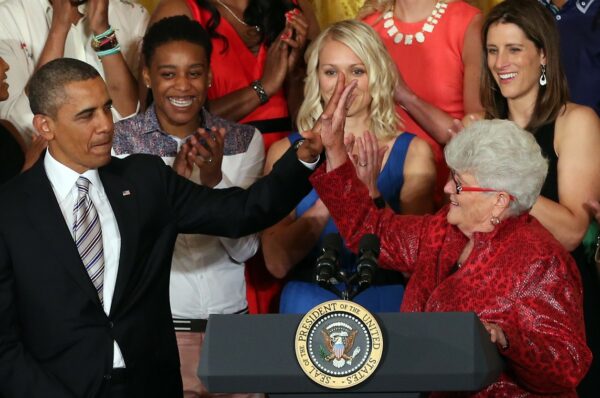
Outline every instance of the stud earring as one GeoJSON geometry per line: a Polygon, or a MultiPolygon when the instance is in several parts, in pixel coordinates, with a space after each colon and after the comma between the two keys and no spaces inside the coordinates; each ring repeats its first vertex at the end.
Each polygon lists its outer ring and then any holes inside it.
{"type": "Polygon", "coordinates": [[[539,81],[540,86],[546,86],[547,82],[546,73],[546,65],[541,64],[541,73],[539,81]]]}
{"type": "Polygon", "coordinates": [[[495,226],[498,226],[496,225],[500,224],[500,219],[496,216],[492,216],[490,219],[490,223],[495,226]]]}

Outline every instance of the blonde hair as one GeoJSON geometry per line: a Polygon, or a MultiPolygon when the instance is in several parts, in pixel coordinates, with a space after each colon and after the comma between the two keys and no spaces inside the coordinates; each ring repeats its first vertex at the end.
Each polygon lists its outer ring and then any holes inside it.
{"type": "Polygon", "coordinates": [[[358,12],[357,19],[363,19],[368,16],[372,14],[377,12],[384,13],[393,9],[394,0],[367,0],[358,12]]]}
{"type": "Polygon", "coordinates": [[[327,40],[335,40],[349,47],[364,64],[367,72],[369,92],[372,99],[370,106],[370,130],[380,139],[398,136],[398,130],[403,128],[400,117],[396,111],[393,95],[394,90],[398,82],[398,73],[395,65],[377,34],[371,27],[359,21],[353,20],[347,20],[333,24],[325,30],[313,41],[306,54],[307,74],[304,91],[304,100],[299,110],[297,121],[299,131],[310,130],[323,112],[323,106],[319,88],[318,69],[320,52],[327,40]]]}

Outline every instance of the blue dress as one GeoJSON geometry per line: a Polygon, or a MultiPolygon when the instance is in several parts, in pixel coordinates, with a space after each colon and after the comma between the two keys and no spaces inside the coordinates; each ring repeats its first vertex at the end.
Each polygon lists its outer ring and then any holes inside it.
{"type": "MultiPolygon", "coordinates": [[[[330,233],[339,232],[333,221],[330,217],[322,232],[316,245],[306,258],[291,271],[291,278],[283,288],[280,301],[280,313],[304,313],[320,303],[338,298],[335,294],[318,286],[313,280],[314,263],[322,244],[323,237],[330,233]]],[[[378,189],[388,205],[396,212],[400,211],[399,195],[403,184],[403,169],[407,151],[411,141],[415,136],[409,133],[404,133],[396,138],[387,161],[378,178],[378,189]]],[[[383,278],[388,280],[381,284],[376,283],[352,299],[372,312],[395,312],[399,311],[405,287],[400,282],[403,276],[392,271],[385,271],[383,278]]],[[[299,204],[296,209],[296,217],[298,218],[314,205],[318,198],[314,188],[299,204]]],[[[343,268],[351,272],[355,271],[356,256],[344,247],[341,262],[343,268]]],[[[292,144],[302,137],[297,133],[292,133],[288,138],[292,144]]],[[[345,285],[341,284],[338,288],[342,289],[345,285]]]]}

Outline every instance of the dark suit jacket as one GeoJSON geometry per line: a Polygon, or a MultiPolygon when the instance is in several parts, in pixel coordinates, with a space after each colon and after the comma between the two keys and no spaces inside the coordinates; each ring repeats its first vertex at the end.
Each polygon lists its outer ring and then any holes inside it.
{"type": "Polygon", "coordinates": [[[178,233],[196,233],[238,237],[264,229],[288,214],[310,189],[308,178],[310,171],[297,160],[292,149],[275,165],[272,172],[245,191],[238,188],[212,190],[196,185],[177,175],[156,156],[134,155],[124,159],[114,159],[98,171],[116,218],[121,237],[120,261],[110,316],[104,313],[95,290],[83,266],[46,174],[42,158],[32,169],[3,187],[0,193],[0,396],[29,398],[96,397],[101,390],[105,376],[112,370],[113,340],[117,341],[124,357],[133,391],[132,396],[169,398],[182,396],[178,356],[169,303],[169,272],[174,242],[178,233]]]}

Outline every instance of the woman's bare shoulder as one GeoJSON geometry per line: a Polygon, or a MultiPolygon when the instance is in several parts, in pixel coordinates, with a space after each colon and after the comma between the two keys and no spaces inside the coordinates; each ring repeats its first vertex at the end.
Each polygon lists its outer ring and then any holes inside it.
{"type": "Polygon", "coordinates": [[[559,114],[556,120],[556,130],[558,134],[565,132],[570,135],[575,134],[597,133],[600,131],[595,131],[600,128],[600,120],[594,110],[590,107],[569,102],[559,114]]]}

